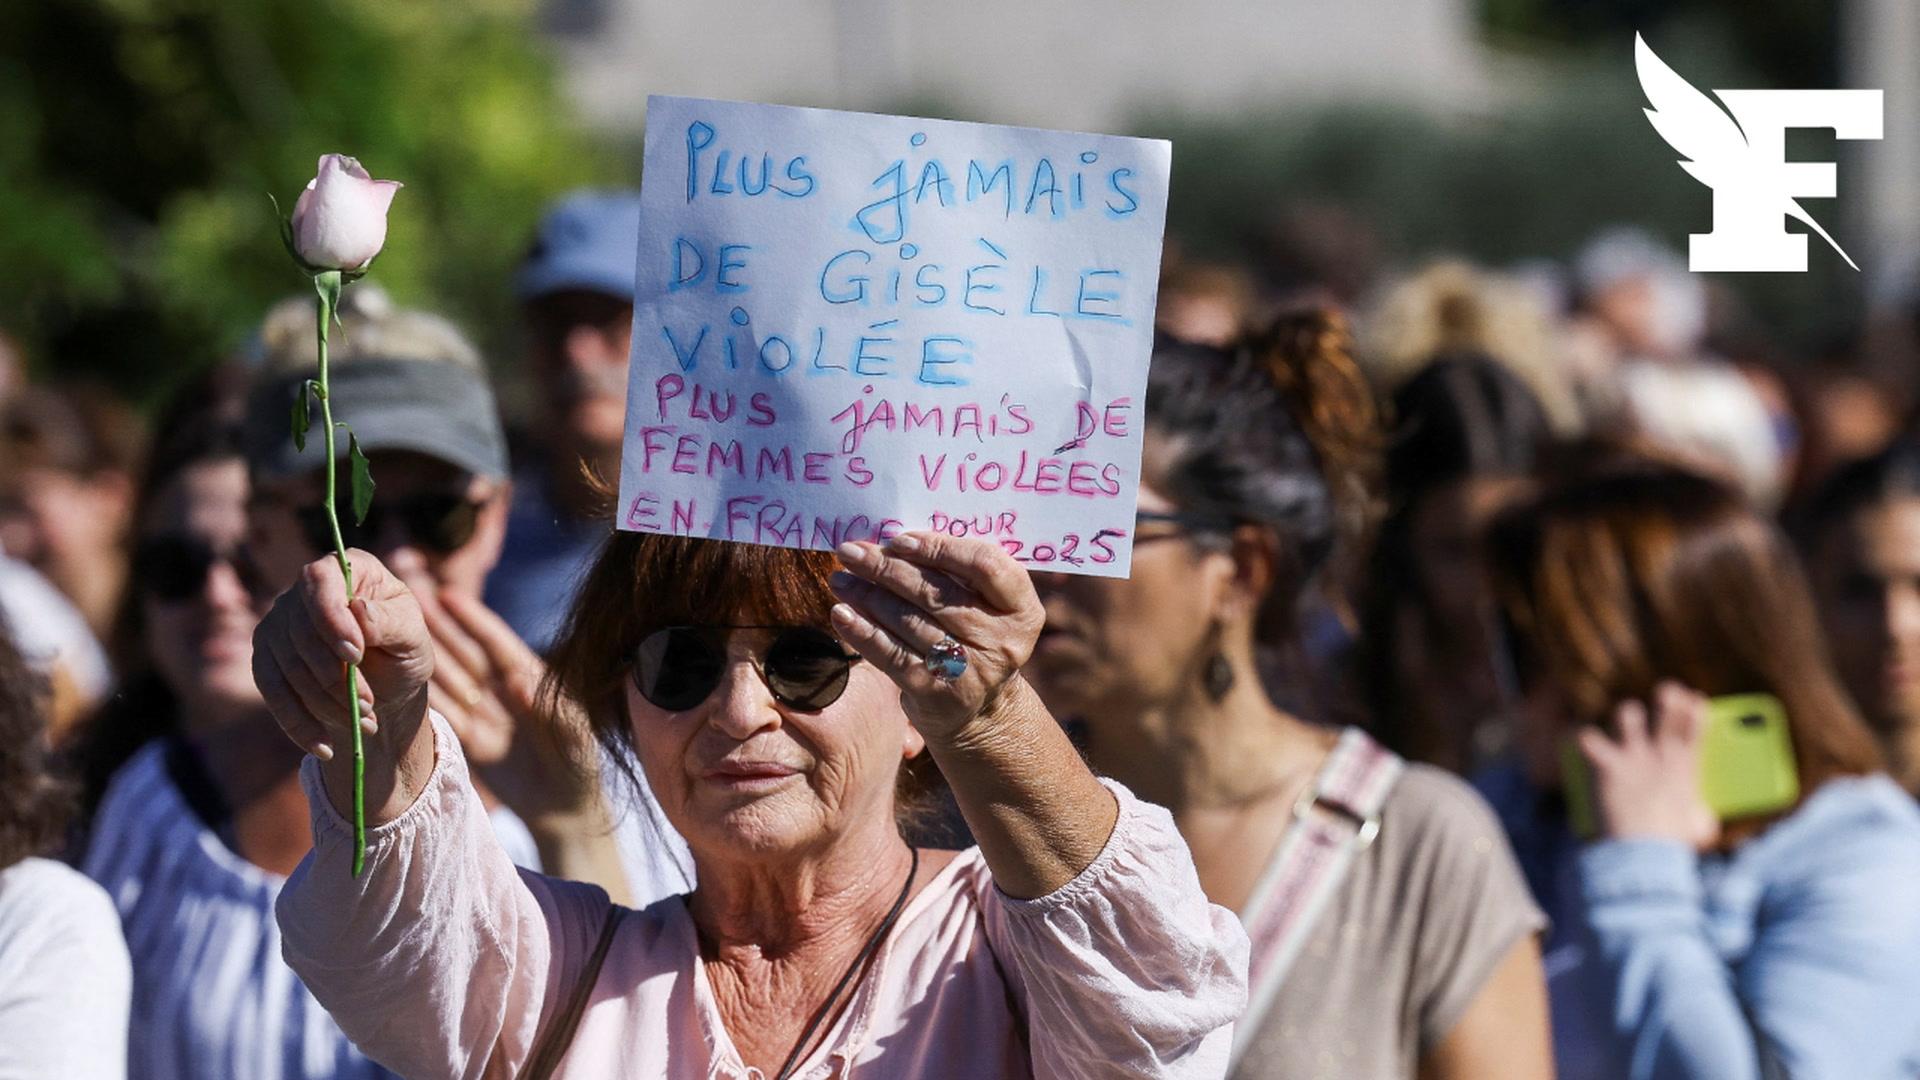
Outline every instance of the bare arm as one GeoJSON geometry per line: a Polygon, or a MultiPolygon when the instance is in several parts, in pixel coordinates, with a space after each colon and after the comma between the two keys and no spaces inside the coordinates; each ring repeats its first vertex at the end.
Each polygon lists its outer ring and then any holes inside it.
{"type": "Polygon", "coordinates": [[[883,548],[869,544],[844,544],[839,553],[849,573],[835,575],[835,626],[849,645],[898,683],[907,712],[943,771],[1000,890],[1020,899],[1044,896],[1064,886],[1095,860],[1113,834],[1118,805],[1080,758],[1053,717],[1019,675],[1045,619],[1027,573],[994,542],[910,532],[883,548]],[[923,664],[927,652],[949,635],[967,651],[967,670],[951,682],[935,678],[923,664]]]}
{"type": "Polygon", "coordinates": [[[1546,988],[1537,938],[1530,934],[1521,938],[1504,956],[1454,1026],[1441,1041],[1426,1052],[1420,1064],[1421,1080],[1550,1080],[1554,1075],[1546,988]]]}

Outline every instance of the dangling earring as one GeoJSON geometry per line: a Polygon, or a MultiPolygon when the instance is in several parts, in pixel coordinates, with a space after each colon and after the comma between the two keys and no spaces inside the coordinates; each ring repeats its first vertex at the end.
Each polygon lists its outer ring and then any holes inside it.
{"type": "Polygon", "coordinates": [[[1234,685],[1236,677],[1231,663],[1223,652],[1215,652],[1207,661],[1204,674],[1204,684],[1207,694],[1216,703],[1223,701],[1234,685]]]}

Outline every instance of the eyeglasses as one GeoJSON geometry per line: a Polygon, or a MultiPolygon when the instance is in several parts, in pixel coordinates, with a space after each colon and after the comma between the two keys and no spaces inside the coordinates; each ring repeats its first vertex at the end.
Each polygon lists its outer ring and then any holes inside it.
{"type": "MultiPolygon", "coordinates": [[[[425,493],[403,498],[373,501],[363,522],[355,524],[349,511],[341,511],[339,524],[342,539],[348,547],[370,548],[384,528],[388,515],[394,515],[409,542],[435,554],[447,555],[466,545],[476,532],[480,503],[455,494],[425,493]]],[[[302,504],[294,509],[309,545],[317,552],[328,552],[334,548],[332,526],[322,505],[302,504]]]]}
{"type": "Polygon", "coordinates": [[[1137,511],[1135,515],[1136,527],[1134,546],[1185,536],[1200,536],[1216,538],[1232,534],[1238,523],[1226,515],[1182,511],[1172,512],[1137,511]],[[1137,525],[1166,523],[1177,527],[1167,531],[1143,536],[1138,534],[1137,525]]]}
{"type": "Polygon", "coordinates": [[[200,595],[204,590],[208,576],[216,563],[224,562],[231,566],[249,593],[258,597],[265,592],[264,578],[244,549],[237,546],[224,551],[218,550],[203,538],[187,535],[154,537],[141,543],[134,552],[133,569],[136,582],[155,598],[170,603],[184,602],[200,595]]]}
{"type": "Polygon", "coordinates": [[[1186,530],[1197,532],[1230,532],[1238,525],[1234,519],[1225,515],[1191,512],[1171,512],[1137,511],[1135,515],[1136,523],[1164,523],[1177,525],[1186,530]]]}
{"type": "Polygon", "coordinates": [[[803,626],[673,626],[651,632],[634,653],[633,677],[640,694],[657,707],[674,713],[697,707],[719,686],[728,662],[725,635],[734,630],[775,630],[767,645],[752,656],[754,665],[777,701],[801,711],[820,711],[838,700],[848,684],[851,666],[861,659],[824,630],[803,626]]]}

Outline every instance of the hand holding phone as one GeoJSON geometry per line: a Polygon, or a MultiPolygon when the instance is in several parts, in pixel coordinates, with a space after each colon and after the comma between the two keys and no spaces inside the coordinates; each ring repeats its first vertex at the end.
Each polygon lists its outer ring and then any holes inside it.
{"type": "Polygon", "coordinates": [[[1786,810],[1798,802],[1799,784],[1785,710],[1777,698],[1760,693],[1709,699],[1674,684],[1664,684],[1655,692],[1653,717],[1640,702],[1625,703],[1615,712],[1618,740],[1595,728],[1586,728],[1562,747],[1565,790],[1574,831],[1585,838],[1603,831],[1611,837],[1663,836],[1704,848],[1716,841],[1720,823],[1786,810]]]}

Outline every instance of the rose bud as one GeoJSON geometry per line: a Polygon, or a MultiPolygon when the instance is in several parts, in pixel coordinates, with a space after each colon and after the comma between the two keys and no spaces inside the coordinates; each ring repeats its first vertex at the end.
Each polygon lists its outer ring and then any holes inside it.
{"type": "Polygon", "coordinates": [[[353,271],[364,268],[380,252],[386,237],[388,210],[400,182],[373,179],[354,157],[330,153],[319,160],[317,175],[297,199],[290,222],[296,255],[313,269],[353,271]]]}

